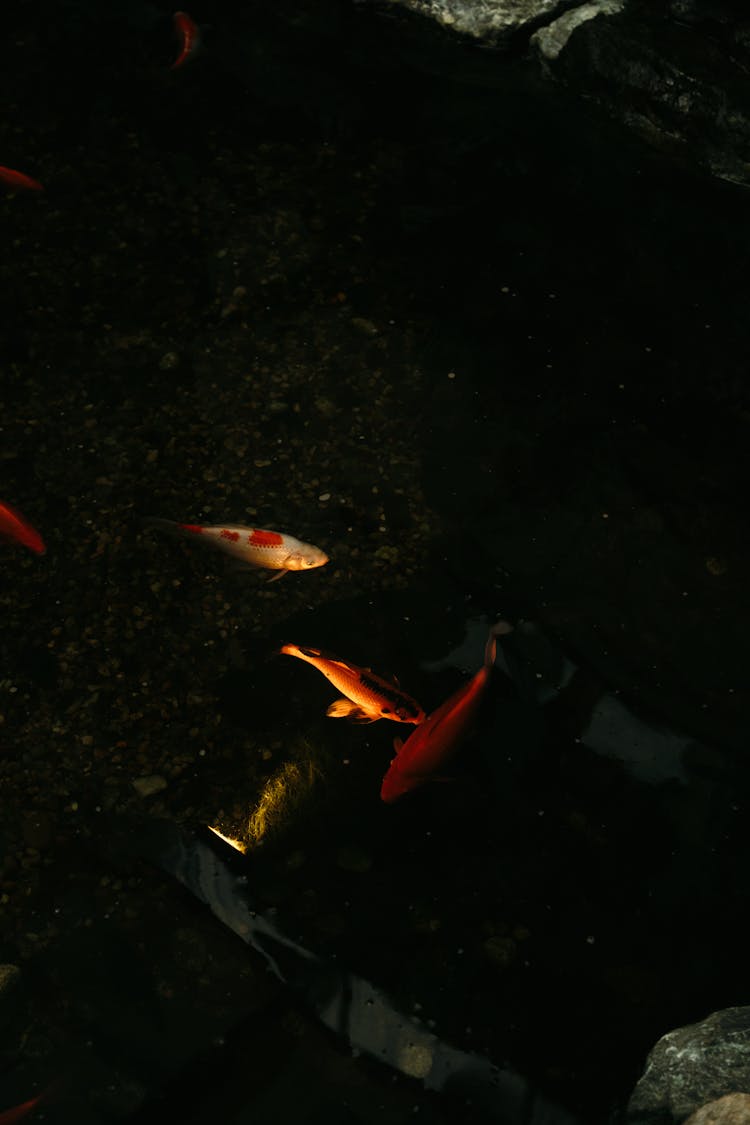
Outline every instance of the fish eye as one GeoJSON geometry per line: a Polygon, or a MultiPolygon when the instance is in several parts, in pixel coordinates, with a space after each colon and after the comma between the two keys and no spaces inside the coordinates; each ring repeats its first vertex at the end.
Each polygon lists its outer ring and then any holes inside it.
{"type": "Polygon", "coordinates": [[[399,718],[403,719],[407,717],[407,713],[406,708],[400,707],[396,709],[395,713],[399,718]]]}

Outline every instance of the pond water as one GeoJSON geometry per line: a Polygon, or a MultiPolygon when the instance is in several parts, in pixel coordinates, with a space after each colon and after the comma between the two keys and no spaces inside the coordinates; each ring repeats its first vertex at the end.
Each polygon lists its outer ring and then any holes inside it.
{"type": "MultiPolygon", "coordinates": [[[[173,1052],[155,1037],[130,1052],[150,1015],[191,995],[191,956],[170,953],[159,927],[198,928],[207,980],[225,935],[147,863],[148,848],[121,846],[121,824],[171,823],[187,844],[209,824],[249,846],[241,867],[251,901],[309,953],[369,983],[449,1049],[514,1074],[540,1104],[590,1122],[616,1117],[660,1034],[743,999],[748,835],[747,695],[748,298],[746,196],[648,150],[586,105],[543,85],[522,58],[502,60],[416,21],[345,3],[202,6],[203,51],[173,71],[172,11],[158,5],[67,0],[44,11],[13,5],[0,162],[40,178],[45,191],[0,197],[3,500],[20,508],[46,539],[45,557],[3,547],[0,961],[21,966],[34,1012],[9,1045],[2,1108],[42,1088],[65,1050],[93,1042],[99,1070],[84,1063],[73,1093],[46,1108],[50,1120],[124,1120],[187,1068],[210,1004],[196,1001],[193,1031],[173,1052]],[[385,721],[361,727],[325,717],[336,691],[313,668],[274,655],[282,642],[316,646],[397,681],[431,713],[480,668],[489,624],[509,620],[474,735],[429,784],[390,807],[378,795],[401,726],[385,721]],[[267,585],[263,574],[225,570],[222,554],[147,527],[146,518],[283,529],[326,550],[329,565],[267,585]],[[127,963],[133,983],[100,1009],[86,974],[95,948],[100,989],[127,963]],[[144,1003],[113,1033],[112,1016],[130,992],[144,1003]]],[[[227,1029],[261,988],[255,976],[232,1010],[210,1016],[227,1029]]]]}

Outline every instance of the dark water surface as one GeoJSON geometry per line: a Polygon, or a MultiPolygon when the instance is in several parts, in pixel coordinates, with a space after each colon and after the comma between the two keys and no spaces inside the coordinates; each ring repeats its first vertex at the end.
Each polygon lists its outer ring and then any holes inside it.
{"type": "MultiPolygon", "coordinates": [[[[748,196],[669,162],[608,125],[592,107],[540,86],[521,59],[501,60],[415,22],[344,4],[206,4],[191,13],[206,28],[203,54],[175,72],[170,9],[138,3],[15,3],[4,28],[0,162],[41,179],[45,193],[0,195],[1,491],[46,537],[44,559],[7,546],[0,557],[4,622],[0,643],[0,960],[22,967],[31,1005],[2,1046],[1,1108],[31,1095],[63,1068],[78,1076],[47,1110],[49,1120],[110,1121],[180,1103],[184,1119],[313,1121],[281,1091],[350,1063],[347,1044],[323,1042],[315,1025],[184,892],[121,844],[119,824],[168,819],[186,834],[209,823],[252,844],[243,869],[254,898],[296,941],[369,980],[459,1050],[483,1053],[585,1121],[604,1121],[622,1106],[654,1040],[672,1027],[745,1000],[748,833],[748,348],[748,196]],[[398,680],[430,712],[479,667],[489,622],[512,620],[477,734],[444,779],[387,808],[378,799],[396,725],[353,726],[324,717],[335,691],[310,667],[272,654],[283,640],[322,647],[398,680]],[[330,565],[268,586],[262,576],[226,570],[221,556],[143,529],[144,517],[282,528],[326,549],[330,565]],[[201,1051],[200,1087],[222,1089],[221,1111],[185,1084],[201,1051]]],[[[362,1087],[354,1110],[316,1102],[321,1120],[379,1120],[362,1087]]],[[[409,1082],[380,1115],[395,1122],[411,1117],[409,1082]]],[[[459,1110],[431,1100],[422,1120],[461,1121],[459,1110]]],[[[368,1070],[373,1089],[386,1089],[391,1076],[368,1070]]]]}

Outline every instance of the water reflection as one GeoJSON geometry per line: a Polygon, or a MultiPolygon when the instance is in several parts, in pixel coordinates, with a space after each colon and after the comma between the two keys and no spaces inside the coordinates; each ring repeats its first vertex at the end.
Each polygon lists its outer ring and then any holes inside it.
{"type": "Polygon", "coordinates": [[[282,932],[270,912],[254,911],[246,877],[231,870],[236,858],[228,855],[226,863],[216,849],[222,844],[181,836],[173,826],[164,824],[151,857],[209,907],[217,918],[262,956],[272,973],[300,992],[326,1027],[345,1038],[355,1052],[363,1051],[406,1075],[422,1081],[426,1089],[451,1093],[511,1125],[574,1125],[574,1117],[541,1097],[520,1074],[495,1066],[489,1059],[450,1046],[417,1021],[398,1012],[385,993],[333,961],[316,955],[282,932]]]}
{"type": "MultiPolygon", "coordinates": [[[[615,694],[593,680],[587,670],[578,666],[551,642],[539,626],[529,621],[520,621],[514,633],[502,640],[498,648],[497,666],[512,680],[522,701],[541,707],[555,703],[556,722],[567,728],[582,745],[600,755],[621,761],[632,776],[643,781],[657,783],[674,779],[686,784],[688,777],[683,760],[687,751],[710,753],[709,748],[691,738],[652,721],[643,720],[615,694]]],[[[451,667],[464,671],[476,666],[481,657],[490,618],[480,616],[467,621],[464,637],[456,647],[440,659],[423,663],[422,668],[431,673],[451,667]]]]}

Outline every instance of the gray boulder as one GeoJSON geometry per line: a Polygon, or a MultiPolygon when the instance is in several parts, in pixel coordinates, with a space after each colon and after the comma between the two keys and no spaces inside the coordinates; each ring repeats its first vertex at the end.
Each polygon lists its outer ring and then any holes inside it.
{"type": "Polygon", "coordinates": [[[628,1105],[626,1119],[627,1125],[677,1125],[709,1103],[731,1093],[745,1093],[750,1091],[750,1007],[733,1007],[713,1013],[703,1021],[676,1029],[663,1036],[650,1052],[644,1073],[635,1088],[628,1105]]]}
{"type": "Polygon", "coordinates": [[[606,114],[659,149],[718,178],[750,187],[750,15],[745,7],[728,0],[677,0],[656,4],[643,0],[587,0],[575,4],[567,0],[391,0],[391,5],[406,8],[498,51],[498,67],[524,56],[529,73],[541,74],[549,86],[561,85],[588,103],[596,103],[606,114]]]}

